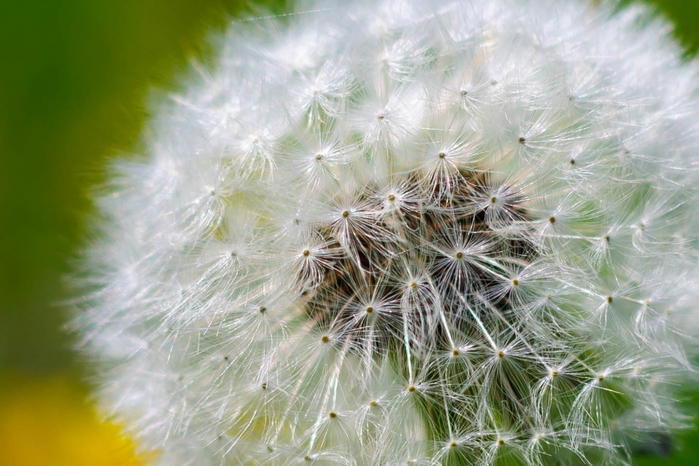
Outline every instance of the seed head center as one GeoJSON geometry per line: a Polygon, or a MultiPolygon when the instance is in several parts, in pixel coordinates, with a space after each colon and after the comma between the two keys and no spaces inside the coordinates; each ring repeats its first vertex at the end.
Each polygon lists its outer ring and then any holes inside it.
{"type": "MultiPolygon", "coordinates": [[[[298,277],[303,299],[302,306],[324,343],[330,342],[329,334],[340,348],[349,340],[351,351],[367,351],[373,355],[382,354],[405,344],[407,334],[412,341],[429,340],[428,344],[441,346],[440,351],[452,351],[451,334],[468,334],[479,331],[474,320],[462,318],[468,308],[484,312],[488,308],[506,311],[509,306],[509,296],[496,290],[502,287],[499,263],[501,257],[515,255],[511,272],[517,273],[534,256],[534,247],[526,235],[502,238],[488,223],[488,209],[483,207],[483,201],[498,202],[498,210],[513,223],[525,223],[528,219],[515,193],[499,199],[489,193],[501,189],[513,192],[506,186],[492,185],[488,173],[463,171],[435,183],[435,179],[416,171],[391,180],[401,186],[406,201],[394,205],[390,215],[385,215],[385,201],[394,202],[398,196],[394,190],[377,197],[384,187],[370,185],[360,189],[349,198],[336,199],[349,205],[339,213],[343,221],[317,225],[316,232],[324,245],[298,277]],[[478,245],[476,264],[463,260],[470,244],[478,245]],[[358,316],[372,316],[370,325],[358,316]],[[375,304],[361,304],[382,302],[380,314],[375,304]],[[490,300],[485,307],[480,300],[484,297],[490,300]],[[323,256],[332,256],[333,260],[325,260],[323,256]]],[[[302,249],[302,257],[311,257],[311,249],[302,249]]],[[[510,285],[517,287],[521,280],[513,278],[510,285]]],[[[451,356],[458,356],[458,349],[451,356]]]]}

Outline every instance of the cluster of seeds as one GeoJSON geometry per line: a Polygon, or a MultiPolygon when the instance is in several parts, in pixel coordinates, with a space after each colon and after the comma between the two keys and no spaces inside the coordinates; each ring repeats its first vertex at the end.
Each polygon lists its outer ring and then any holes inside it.
{"type": "MultiPolygon", "coordinates": [[[[489,184],[487,175],[456,170],[448,171],[436,183],[416,173],[397,180],[387,190],[369,186],[351,204],[356,208],[341,211],[337,220],[317,227],[318,235],[325,247],[312,253],[308,248],[301,253],[305,259],[299,279],[303,292],[306,312],[317,328],[341,337],[336,343],[373,357],[401,347],[407,340],[414,351],[430,353],[449,349],[458,355],[453,334],[461,335],[474,332],[477,321],[495,317],[490,307],[497,309],[503,319],[511,312],[508,303],[511,288],[519,286],[518,274],[534,258],[535,248],[523,209],[512,194],[498,199],[495,187],[489,184]],[[502,234],[492,216],[504,214],[500,227],[518,225],[519,231],[502,234]]],[[[444,160],[447,154],[440,152],[436,156],[444,160]]]]}
{"type": "Polygon", "coordinates": [[[663,452],[670,447],[669,435],[685,421],[673,401],[674,388],[691,374],[691,331],[699,297],[699,178],[695,159],[699,141],[696,67],[682,65],[661,21],[650,20],[644,8],[617,11],[583,2],[505,0],[429,2],[414,0],[327,2],[300,5],[298,14],[237,24],[224,35],[214,69],[195,68],[190,85],[161,104],[145,144],[146,158],[117,162],[112,184],[98,202],[106,217],[85,254],[83,284],[88,289],[75,322],[83,337],[83,350],[101,366],[100,401],[164,465],[491,465],[621,464],[640,451],[663,452]]]}

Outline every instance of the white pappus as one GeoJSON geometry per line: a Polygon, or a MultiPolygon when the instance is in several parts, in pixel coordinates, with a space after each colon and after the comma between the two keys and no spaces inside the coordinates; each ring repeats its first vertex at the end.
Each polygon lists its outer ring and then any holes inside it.
{"type": "Polygon", "coordinates": [[[110,184],[97,201],[103,215],[84,254],[79,283],[86,290],[73,322],[82,337],[81,350],[99,366],[100,404],[164,465],[551,465],[631,463],[635,442],[667,447],[667,437],[688,422],[675,401],[677,387],[693,378],[699,282],[699,67],[683,60],[664,23],[644,7],[555,0],[321,0],[298,3],[294,15],[234,23],[220,38],[216,61],[209,69],[195,66],[184,87],[157,105],[144,142],[144,156],[115,162],[110,184]]]}

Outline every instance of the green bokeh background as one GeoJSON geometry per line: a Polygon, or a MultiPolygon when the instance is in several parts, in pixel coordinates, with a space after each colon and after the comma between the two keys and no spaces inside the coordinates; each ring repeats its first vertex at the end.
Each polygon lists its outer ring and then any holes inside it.
{"type": "MultiPolygon", "coordinates": [[[[82,375],[80,365],[70,350],[70,337],[62,330],[66,313],[61,304],[70,296],[63,278],[70,269],[70,262],[79,247],[90,205],[89,187],[103,179],[105,163],[110,156],[134,149],[147,114],[144,103],[151,88],[172,89],[191,57],[206,57],[206,31],[223,28],[233,15],[247,10],[259,15],[246,0],[70,0],[16,1],[0,0],[0,393],[7,388],[7,373],[40,379],[66,373],[78,381],[82,375]]],[[[676,25],[677,34],[691,57],[699,48],[699,0],[658,0],[654,1],[676,25]]],[[[699,465],[699,428],[680,437],[681,449],[669,459],[643,458],[638,465],[699,465]]],[[[284,0],[267,0],[267,8],[282,12],[284,0]]],[[[688,393],[688,399],[699,414],[699,394],[688,393]]]]}

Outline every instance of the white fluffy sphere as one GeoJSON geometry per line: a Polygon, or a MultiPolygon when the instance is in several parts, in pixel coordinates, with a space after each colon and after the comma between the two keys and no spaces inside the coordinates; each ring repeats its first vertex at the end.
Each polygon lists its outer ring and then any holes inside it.
{"type": "Polygon", "coordinates": [[[613,5],[592,6],[583,0],[327,1],[300,4],[296,14],[233,24],[222,38],[214,67],[194,70],[185,88],[156,107],[141,159],[116,163],[109,191],[97,201],[104,215],[84,260],[86,296],[76,321],[83,338],[83,350],[100,365],[102,405],[165,465],[493,465],[614,464],[629,461],[634,442],[667,449],[667,435],[685,423],[673,400],[674,388],[692,373],[690,339],[699,301],[699,156],[699,78],[696,63],[683,63],[677,46],[667,36],[668,25],[638,6],[613,13],[613,5]]]}

